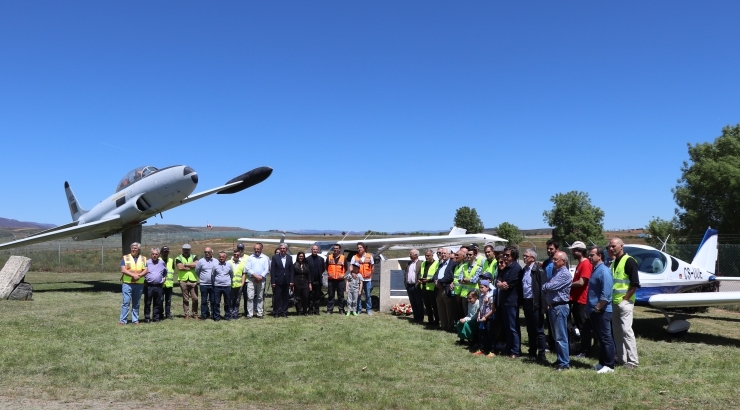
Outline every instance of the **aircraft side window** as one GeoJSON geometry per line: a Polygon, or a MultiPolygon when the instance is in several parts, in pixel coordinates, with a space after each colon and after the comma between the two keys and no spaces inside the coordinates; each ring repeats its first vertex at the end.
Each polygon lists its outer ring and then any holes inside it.
{"type": "Polygon", "coordinates": [[[671,256],[671,269],[674,273],[675,272],[679,269],[679,263],[677,259],[671,256]]]}

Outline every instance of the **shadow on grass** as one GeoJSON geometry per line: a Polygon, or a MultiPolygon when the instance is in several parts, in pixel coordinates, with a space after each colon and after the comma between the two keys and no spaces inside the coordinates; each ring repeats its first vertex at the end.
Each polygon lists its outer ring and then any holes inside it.
{"type": "Polygon", "coordinates": [[[70,287],[50,288],[42,289],[34,288],[34,293],[59,292],[101,292],[122,293],[121,284],[108,281],[75,281],[73,282],[58,282],[54,284],[57,285],[64,284],[70,287]],[[76,283],[80,286],[75,286],[76,283]]]}
{"type": "Polygon", "coordinates": [[[666,331],[665,327],[667,323],[664,317],[654,318],[638,318],[633,320],[633,330],[637,336],[650,340],[671,342],[674,341],[680,341],[686,343],[691,343],[712,345],[719,346],[731,346],[740,348],[740,339],[731,338],[712,334],[693,332],[691,330],[685,335],[678,337],[673,336],[666,331]]]}

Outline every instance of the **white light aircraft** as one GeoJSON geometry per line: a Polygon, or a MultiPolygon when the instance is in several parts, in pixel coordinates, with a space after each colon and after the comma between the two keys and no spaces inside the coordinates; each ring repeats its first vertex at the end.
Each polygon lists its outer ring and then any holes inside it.
{"type": "Polygon", "coordinates": [[[88,240],[107,237],[141,225],[150,217],[176,207],[212,194],[233,194],[260,183],[269,177],[273,170],[269,167],[259,167],[230,180],[224,185],[191,195],[198,183],[198,175],[193,168],[183,165],[177,165],[160,169],[150,166],[139,167],[127,173],[119,183],[114,194],[87,211],[82,209],[67,181],[64,186],[73,222],[44,231],[25,238],[0,245],[0,249],[11,248],[63,238],[71,237],[75,240],[88,240]]]}
{"type": "Polygon", "coordinates": [[[448,235],[401,237],[391,237],[357,240],[320,241],[304,240],[288,238],[277,239],[241,238],[237,241],[252,243],[258,242],[272,244],[284,243],[289,247],[295,247],[308,249],[315,244],[319,246],[319,253],[325,257],[331,250],[334,244],[340,244],[345,252],[355,253],[358,242],[363,242],[367,247],[366,251],[377,257],[383,258],[382,253],[388,250],[419,249],[424,249],[457,246],[464,244],[477,243],[483,244],[497,242],[508,242],[504,239],[493,235],[483,234],[467,234],[465,229],[454,227],[448,235]]]}
{"type": "Polygon", "coordinates": [[[720,281],[740,281],[739,277],[721,277],[715,276],[717,256],[718,231],[709,227],[694,258],[690,264],[652,247],[643,245],[624,245],[624,251],[637,260],[641,287],[636,291],[636,304],[655,307],[662,311],[669,323],[668,332],[674,334],[681,334],[688,331],[690,324],[684,320],[672,320],[664,309],[671,308],[698,307],[740,304],[740,292],[705,292],[685,293],[705,285],[720,281]]]}

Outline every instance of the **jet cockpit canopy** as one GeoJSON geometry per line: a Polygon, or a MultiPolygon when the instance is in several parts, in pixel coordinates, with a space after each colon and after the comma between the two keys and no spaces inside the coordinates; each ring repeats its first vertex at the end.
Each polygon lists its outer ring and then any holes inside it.
{"type": "Polygon", "coordinates": [[[116,188],[116,193],[126,188],[141,179],[146,177],[155,172],[159,170],[155,167],[151,166],[143,166],[134,169],[130,171],[125,175],[116,188]]]}

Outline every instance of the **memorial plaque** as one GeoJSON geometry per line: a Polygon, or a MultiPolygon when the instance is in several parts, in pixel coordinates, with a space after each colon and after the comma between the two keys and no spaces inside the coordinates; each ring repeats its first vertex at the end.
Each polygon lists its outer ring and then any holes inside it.
{"type": "Polygon", "coordinates": [[[390,297],[406,297],[407,293],[405,285],[405,274],[404,270],[390,270],[390,297]]]}

